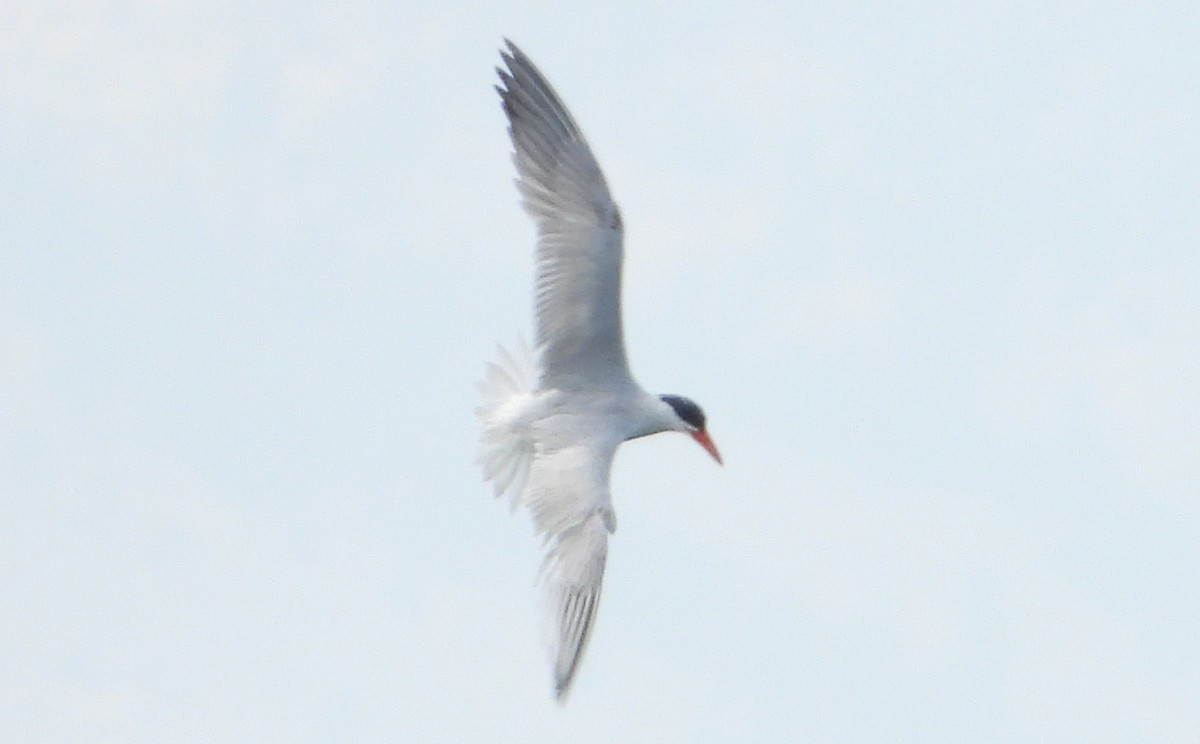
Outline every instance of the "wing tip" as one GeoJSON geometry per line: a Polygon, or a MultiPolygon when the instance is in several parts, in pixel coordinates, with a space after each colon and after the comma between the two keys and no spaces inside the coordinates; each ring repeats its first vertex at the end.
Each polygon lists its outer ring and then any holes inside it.
{"type": "Polygon", "coordinates": [[[583,647],[579,647],[576,651],[567,668],[564,670],[556,668],[554,678],[554,695],[555,699],[560,705],[565,703],[572,688],[572,684],[581,659],[583,654],[583,647]]]}
{"type": "Polygon", "coordinates": [[[555,690],[554,694],[555,702],[561,705],[565,705],[569,696],[571,680],[556,680],[555,685],[555,690]]]}

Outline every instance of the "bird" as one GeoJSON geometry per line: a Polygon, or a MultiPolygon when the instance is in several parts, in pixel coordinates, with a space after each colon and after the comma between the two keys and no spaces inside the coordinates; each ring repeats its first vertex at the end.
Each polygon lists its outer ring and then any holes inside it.
{"type": "Polygon", "coordinates": [[[648,394],[634,379],[627,364],[621,316],[622,220],[599,166],[581,130],[555,90],[527,55],[505,38],[497,88],[507,120],[521,203],[536,225],[535,276],[535,344],[519,341],[511,351],[498,345],[496,361],[489,363],[478,386],[483,400],[476,413],[481,422],[478,462],[498,498],[508,495],[512,509],[526,507],[546,550],[539,576],[544,589],[547,638],[556,700],[563,702],[578,669],[596,618],[610,535],[617,527],[608,484],[614,456],[621,443],[665,431],[689,434],[719,465],[724,463],[707,430],[705,413],[685,396],[648,394]]]}

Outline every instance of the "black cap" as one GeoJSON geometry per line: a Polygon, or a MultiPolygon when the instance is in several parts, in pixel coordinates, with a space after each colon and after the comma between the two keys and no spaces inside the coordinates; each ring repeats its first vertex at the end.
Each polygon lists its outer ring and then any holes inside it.
{"type": "Polygon", "coordinates": [[[685,397],[674,395],[660,395],[662,400],[671,406],[680,419],[696,429],[701,431],[705,430],[705,415],[699,406],[691,400],[685,397]]]}

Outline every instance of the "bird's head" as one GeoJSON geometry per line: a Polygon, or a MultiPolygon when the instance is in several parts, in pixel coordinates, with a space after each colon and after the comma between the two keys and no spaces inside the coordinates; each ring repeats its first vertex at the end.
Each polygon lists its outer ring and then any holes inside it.
{"type": "Polygon", "coordinates": [[[710,454],[719,464],[723,464],[716,446],[706,431],[706,419],[703,410],[694,402],[686,397],[674,395],[660,395],[660,399],[669,406],[674,413],[676,420],[672,429],[688,434],[710,454]]]}

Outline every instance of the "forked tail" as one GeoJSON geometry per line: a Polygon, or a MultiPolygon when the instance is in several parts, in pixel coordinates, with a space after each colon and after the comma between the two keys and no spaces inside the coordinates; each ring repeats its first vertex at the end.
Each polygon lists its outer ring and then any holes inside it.
{"type": "Polygon", "coordinates": [[[484,379],[477,385],[483,401],[475,411],[483,426],[477,460],[483,471],[485,479],[492,482],[495,496],[509,495],[511,507],[516,509],[527,481],[535,450],[529,417],[539,377],[539,361],[537,352],[520,339],[513,354],[497,344],[497,360],[487,365],[484,379]]]}

